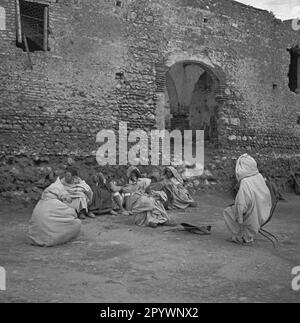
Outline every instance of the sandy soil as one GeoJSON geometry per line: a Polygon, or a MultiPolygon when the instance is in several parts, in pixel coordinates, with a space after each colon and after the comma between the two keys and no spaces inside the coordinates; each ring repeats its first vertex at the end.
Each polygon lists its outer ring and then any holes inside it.
{"type": "Polygon", "coordinates": [[[292,195],[288,196],[289,203],[280,203],[273,221],[267,228],[280,238],[280,246],[275,250],[269,241],[259,236],[253,247],[240,247],[225,241],[228,236],[222,217],[222,209],[232,201],[229,197],[221,196],[204,195],[197,197],[200,206],[196,209],[174,213],[174,217],[180,222],[187,222],[195,224],[213,224],[213,236],[201,236],[183,232],[164,232],[169,229],[164,227],[156,229],[135,227],[131,218],[106,216],[84,221],[81,235],[78,239],[66,245],[53,248],[38,248],[26,244],[26,231],[32,208],[19,205],[2,206],[0,213],[0,265],[7,269],[7,292],[0,291],[0,302],[186,302],[190,303],[199,302],[300,302],[300,292],[293,292],[291,286],[292,277],[291,273],[293,266],[300,266],[300,197],[292,195]]]}

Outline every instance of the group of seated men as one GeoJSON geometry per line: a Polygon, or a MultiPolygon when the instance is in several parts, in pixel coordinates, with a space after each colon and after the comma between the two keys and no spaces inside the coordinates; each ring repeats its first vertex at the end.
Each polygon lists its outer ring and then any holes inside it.
{"type": "MultiPolygon", "coordinates": [[[[177,225],[167,211],[173,209],[185,209],[189,207],[196,207],[197,205],[186,187],[184,177],[173,167],[166,167],[163,172],[163,179],[156,183],[152,183],[151,179],[142,176],[141,171],[136,167],[132,166],[127,169],[127,184],[120,186],[114,180],[109,180],[101,173],[96,174],[86,182],[79,177],[77,169],[69,166],[62,177],[58,177],[56,181],[45,190],[34,210],[29,226],[28,236],[31,243],[40,246],[52,246],[65,243],[74,238],[79,234],[82,220],[87,217],[92,218],[105,214],[132,216],[136,225],[155,228],[161,225],[173,226],[177,225]]],[[[258,170],[256,162],[253,158],[246,154],[238,159],[236,166],[236,176],[240,185],[235,204],[224,211],[225,222],[232,235],[231,241],[238,243],[252,243],[261,226],[269,215],[272,204],[270,192],[263,177],[258,170]]]]}

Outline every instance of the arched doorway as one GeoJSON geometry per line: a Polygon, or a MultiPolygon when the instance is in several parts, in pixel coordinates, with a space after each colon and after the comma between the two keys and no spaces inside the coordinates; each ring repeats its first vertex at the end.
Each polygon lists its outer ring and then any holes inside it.
{"type": "Polygon", "coordinates": [[[205,65],[197,62],[187,61],[177,63],[170,67],[166,73],[165,128],[169,130],[179,129],[180,130],[205,130],[205,140],[211,142],[216,141],[218,137],[217,130],[217,118],[218,104],[215,93],[219,86],[219,80],[212,70],[205,65]]]}

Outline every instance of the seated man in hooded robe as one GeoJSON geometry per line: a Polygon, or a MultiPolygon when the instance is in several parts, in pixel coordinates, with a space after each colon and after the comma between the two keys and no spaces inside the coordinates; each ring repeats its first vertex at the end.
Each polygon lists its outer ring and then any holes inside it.
{"type": "Polygon", "coordinates": [[[123,208],[124,200],[123,194],[121,194],[122,188],[116,184],[116,182],[105,179],[105,175],[100,172],[95,175],[93,175],[90,181],[90,186],[93,192],[93,198],[91,203],[89,209],[93,214],[98,215],[111,214],[116,216],[120,214],[126,216],[130,214],[123,208]]]}
{"type": "Polygon", "coordinates": [[[272,206],[272,200],[270,191],[263,176],[259,172],[256,161],[252,157],[247,154],[243,154],[238,160],[236,164],[236,177],[239,183],[239,188],[234,205],[225,209],[224,214],[225,223],[231,234],[231,238],[230,241],[240,244],[247,243],[253,243],[255,237],[258,233],[261,227],[268,220],[272,206]]]}
{"type": "Polygon", "coordinates": [[[168,197],[168,209],[185,209],[189,207],[196,207],[197,204],[192,197],[189,192],[184,185],[184,181],[182,177],[175,168],[170,166],[166,168],[164,172],[165,178],[163,182],[164,186],[164,190],[168,197]]]}
{"type": "Polygon", "coordinates": [[[151,191],[150,188],[151,180],[147,178],[142,178],[139,169],[131,165],[127,172],[129,184],[122,188],[125,196],[125,202],[127,211],[131,211],[135,217],[135,221],[136,225],[143,226],[148,226],[155,228],[159,225],[165,225],[176,226],[176,223],[172,220],[171,220],[164,207],[163,203],[167,201],[167,197],[165,193],[161,191],[151,191]]]}
{"type": "Polygon", "coordinates": [[[77,237],[80,232],[81,222],[77,216],[76,210],[69,205],[72,203],[72,198],[64,188],[59,178],[57,178],[56,182],[51,185],[47,188],[43,192],[40,200],[34,209],[29,225],[28,236],[30,243],[37,246],[48,247],[54,246],[66,243],[71,240],[77,237]]]}
{"type": "Polygon", "coordinates": [[[95,215],[89,211],[89,205],[92,201],[93,193],[89,185],[83,180],[78,176],[78,172],[76,168],[72,167],[68,167],[66,170],[65,175],[61,180],[62,185],[71,198],[70,206],[75,209],[80,219],[85,219],[86,217],[95,218],[95,215]]]}

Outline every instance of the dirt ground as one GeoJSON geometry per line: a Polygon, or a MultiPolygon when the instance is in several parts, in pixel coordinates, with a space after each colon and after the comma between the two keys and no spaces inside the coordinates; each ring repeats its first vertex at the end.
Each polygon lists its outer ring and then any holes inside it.
{"type": "Polygon", "coordinates": [[[183,232],[164,232],[170,228],[163,227],[156,229],[134,227],[132,218],[106,216],[84,221],[81,235],[78,239],[66,245],[53,248],[40,248],[31,246],[26,243],[26,231],[32,208],[19,205],[2,205],[0,213],[0,264],[7,270],[7,292],[0,291],[0,302],[91,302],[95,303],[118,302],[182,302],[186,303],[203,302],[300,302],[300,292],[293,292],[291,286],[292,278],[291,271],[294,266],[300,266],[300,197],[293,195],[287,196],[289,202],[280,202],[273,222],[267,227],[280,238],[280,246],[275,250],[271,243],[260,236],[253,247],[237,246],[225,241],[228,236],[222,217],[222,209],[233,201],[229,197],[204,194],[198,197],[199,208],[174,213],[174,217],[180,222],[189,222],[197,225],[206,224],[213,224],[213,236],[201,236],[183,232]]]}

